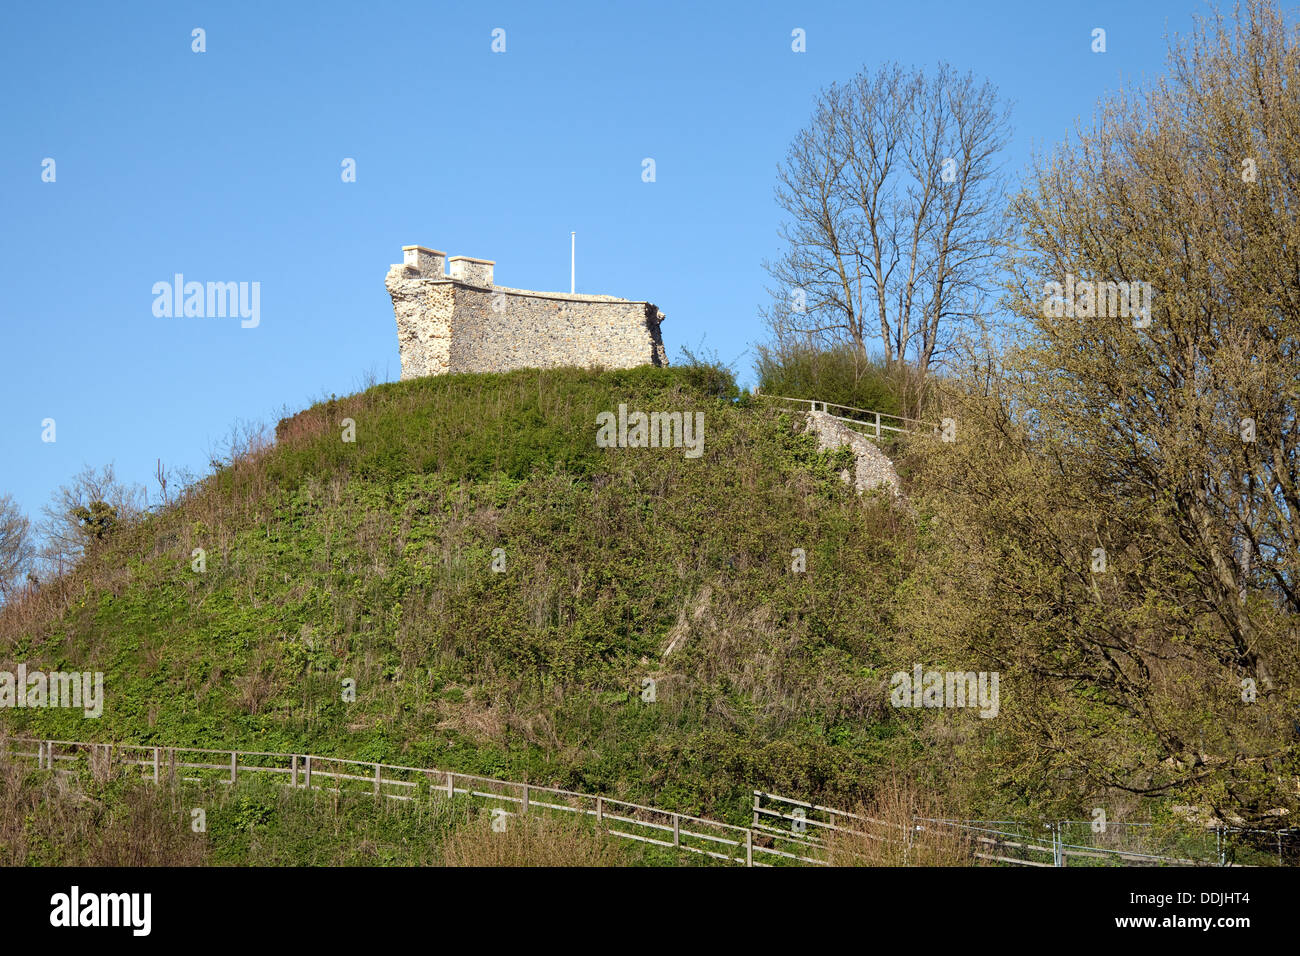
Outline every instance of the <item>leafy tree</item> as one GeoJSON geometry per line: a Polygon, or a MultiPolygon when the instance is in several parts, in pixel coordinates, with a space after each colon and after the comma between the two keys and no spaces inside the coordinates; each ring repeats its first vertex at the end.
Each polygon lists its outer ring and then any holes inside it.
{"type": "Polygon", "coordinates": [[[788,342],[783,345],[758,345],[755,367],[761,390],[770,395],[812,399],[896,415],[901,413],[902,398],[898,375],[881,360],[867,358],[848,344],[825,348],[801,346],[788,342]]]}
{"type": "Polygon", "coordinates": [[[1149,89],[1105,103],[1092,127],[1041,164],[1013,207],[1023,237],[1011,302],[1024,327],[1000,377],[961,397],[957,444],[930,449],[930,485],[952,549],[952,568],[967,585],[962,593],[936,579],[947,627],[957,620],[965,646],[1010,669],[1020,706],[1008,707],[1022,786],[1077,796],[1092,792],[1190,796],[1222,815],[1264,824],[1300,809],[1297,793],[1297,615],[1300,611],[1300,460],[1296,424],[1300,346],[1300,227],[1293,212],[1300,203],[1300,38],[1295,27],[1262,0],[1255,0],[1229,21],[1213,18],[1171,49],[1169,75],[1149,89]],[[1151,315],[1123,314],[1116,297],[1086,305],[1079,283],[1151,283],[1151,315]],[[1074,284],[1075,308],[1059,302],[1066,281],[1074,284]]]}
{"type": "Polygon", "coordinates": [[[115,507],[101,500],[95,500],[87,507],[77,507],[72,510],[72,514],[81,524],[82,531],[90,541],[105,541],[118,526],[118,513],[115,507]]]}

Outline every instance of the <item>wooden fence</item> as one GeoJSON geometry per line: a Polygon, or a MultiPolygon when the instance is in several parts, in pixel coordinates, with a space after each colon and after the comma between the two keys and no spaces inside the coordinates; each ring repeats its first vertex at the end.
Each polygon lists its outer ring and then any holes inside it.
{"type": "Polygon", "coordinates": [[[899,435],[923,434],[937,432],[939,425],[901,416],[811,399],[804,399],[755,393],[756,398],[808,406],[810,411],[820,411],[839,421],[850,425],[868,429],[863,434],[878,441],[888,433],[899,435]],[[867,417],[853,417],[831,414],[830,407],[867,417]]]}
{"type": "Polygon", "coordinates": [[[103,780],[114,767],[139,767],[143,779],[156,783],[183,781],[233,785],[248,774],[269,774],[278,778],[276,782],[293,788],[363,793],[400,801],[465,795],[511,815],[543,812],[576,814],[592,819],[598,830],[613,836],[745,866],[825,864],[821,857],[808,854],[802,841],[717,821],[605,797],[532,784],[431,769],[314,755],[123,744],[103,744],[0,736],[0,753],[12,758],[35,759],[38,768],[62,772],[86,769],[103,780]]]}
{"type": "MultiPolygon", "coordinates": [[[[598,831],[613,836],[745,866],[826,865],[827,839],[834,831],[910,848],[923,833],[963,841],[976,859],[1002,864],[1043,867],[1066,866],[1069,860],[1125,865],[1202,866],[1225,861],[1160,855],[1133,849],[1067,843],[1068,821],[1045,826],[1043,840],[1025,834],[1025,825],[1002,821],[959,821],[917,817],[904,825],[757,790],[753,792],[752,826],[742,827],[602,796],[443,770],[314,755],[142,745],[92,743],[0,736],[0,756],[35,760],[38,769],[69,773],[84,769],[104,780],[115,767],[138,767],[143,779],[157,784],[181,781],[232,785],[248,774],[271,774],[283,786],[340,793],[363,793],[398,801],[464,796],[511,816],[535,813],[570,813],[592,819],[598,831]]],[[[1230,828],[1212,830],[1219,846],[1230,828]]]]}

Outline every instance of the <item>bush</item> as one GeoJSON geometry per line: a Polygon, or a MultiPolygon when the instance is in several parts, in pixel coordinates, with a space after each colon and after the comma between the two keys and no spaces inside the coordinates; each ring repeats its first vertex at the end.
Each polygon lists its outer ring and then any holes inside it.
{"type": "Polygon", "coordinates": [[[733,400],[739,397],[739,390],[736,384],[733,370],[729,367],[713,352],[706,354],[698,354],[682,346],[676,370],[680,372],[686,384],[711,397],[729,400],[733,400]]]}
{"type": "Polygon", "coordinates": [[[768,394],[817,400],[896,415],[905,414],[899,377],[883,359],[865,357],[853,347],[845,345],[828,348],[789,344],[757,347],[759,356],[755,366],[761,391],[768,394]]]}

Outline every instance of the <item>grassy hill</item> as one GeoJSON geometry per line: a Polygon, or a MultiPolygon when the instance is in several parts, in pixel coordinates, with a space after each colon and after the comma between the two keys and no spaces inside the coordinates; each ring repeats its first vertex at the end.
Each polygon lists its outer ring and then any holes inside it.
{"type": "Polygon", "coordinates": [[[868,798],[881,780],[921,752],[917,716],[887,706],[888,675],[917,661],[916,646],[894,619],[924,537],[914,520],[880,501],[859,498],[837,479],[843,454],[819,454],[797,418],[740,396],[727,376],[698,366],[609,372],[566,370],[445,376],[384,385],[315,406],[279,423],[275,443],[240,454],[174,505],[112,535],[65,581],[0,616],[0,667],[104,671],[105,707],[98,721],[64,709],[0,711],[0,727],[15,733],[78,739],[321,753],[444,768],[608,794],[743,823],[754,787],[845,804],[868,798]],[[704,455],[688,460],[681,449],[597,448],[595,416],[623,404],[632,410],[704,412],[704,455]],[[792,572],[792,550],[806,550],[807,572],[792,572]],[[355,422],[355,442],[343,441],[345,418],[355,422]],[[641,699],[647,677],[655,682],[655,701],[641,699]],[[345,681],[355,681],[355,702],[344,701],[345,681]],[[195,571],[195,548],[205,551],[205,571],[195,571]]]}

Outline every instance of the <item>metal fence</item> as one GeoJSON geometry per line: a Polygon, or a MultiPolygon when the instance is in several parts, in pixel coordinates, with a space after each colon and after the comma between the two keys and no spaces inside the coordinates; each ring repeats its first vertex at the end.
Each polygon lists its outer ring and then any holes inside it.
{"type": "Polygon", "coordinates": [[[755,790],[752,827],[768,834],[782,833],[800,841],[808,853],[823,851],[832,832],[852,833],[870,839],[910,846],[924,833],[963,841],[975,858],[994,864],[1047,867],[1082,866],[1231,866],[1286,865],[1295,862],[1300,846],[1295,829],[1265,830],[1238,827],[1066,820],[1037,824],[1013,821],[959,820],[914,816],[908,825],[893,823],[770,793],[755,790]]]}

